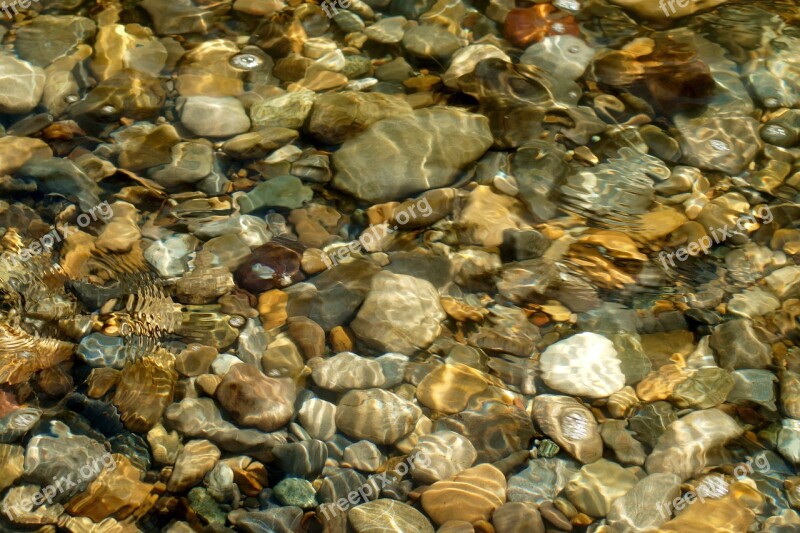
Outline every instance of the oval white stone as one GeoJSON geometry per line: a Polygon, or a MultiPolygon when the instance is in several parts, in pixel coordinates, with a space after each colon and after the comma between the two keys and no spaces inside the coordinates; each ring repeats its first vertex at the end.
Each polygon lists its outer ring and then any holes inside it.
{"type": "Polygon", "coordinates": [[[555,390],[571,395],[595,398],[605,397],[621,389],[625,384],[625,377],[620,368],[620,362],[613,344],[610,340],[598,334],[586,332],[571,336],[548,347],[540,356],[540,367],[546,384],[555,390]]]}

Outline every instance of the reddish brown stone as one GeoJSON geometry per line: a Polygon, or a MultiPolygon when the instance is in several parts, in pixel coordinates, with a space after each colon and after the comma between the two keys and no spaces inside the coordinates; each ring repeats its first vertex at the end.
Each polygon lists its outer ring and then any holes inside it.
{"type": "Polygon", "coordinates": [[[579,28],[573,16],[558,10],[550,4],[540,4],[527,8],[515,8],[509,12],[504,22],[504,36],[517,47],[526,47],[533,43],[539,42],[547,36],[558,35],[580,35],[579,28]]]}
{"type": "Polygon", "coordinates": [[[255,294],[278,288],[283,288],[305,279],[300,267],[302,255],[304,249],[300,243],[282,238],[277,238],[254,250],[246,262],[236,270],[235,277],[237,284],[241,287],[255,294]]]}

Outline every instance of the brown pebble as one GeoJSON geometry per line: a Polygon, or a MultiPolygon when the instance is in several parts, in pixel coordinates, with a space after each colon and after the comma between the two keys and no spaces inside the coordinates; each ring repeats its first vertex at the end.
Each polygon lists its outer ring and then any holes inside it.
{"type": "Polygon", "coordinates": [[[354,347],[354,334],[349,329],[342,326],[337,326],[330,330],[329,340],[334,352],[337,353],[348,351],[352,351],[354,347]]]}

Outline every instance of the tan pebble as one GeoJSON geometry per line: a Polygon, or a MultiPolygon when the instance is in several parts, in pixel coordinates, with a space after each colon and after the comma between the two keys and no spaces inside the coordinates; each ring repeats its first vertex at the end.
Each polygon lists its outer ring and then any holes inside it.
{"type": "Polygon", "coordinates": [[[332,328],[329,335],[329,340],[334,352],[338,353],[342,352],[353,351],[355,338],[353,334],[348,328],[341,326],[337,326],[332,328]]]}
{"type": "Polygon", "coordinates": [[[268,331],[274,328],[284,325],[288,317],[286,310],[286,305],[288,301],[288,295],[284,292],[278,289],[273,289],[260,294],[258,298],[258,309],[264,329],[268,331]]]}
{"type": "Polygon", "coordinates": [[[466,470],[455,476],[450,480],[438,481],[422,494],[422,504],[425,511],[438,525],[451,520],[458,520],[474,523],[482,520],[488,521],[494,511],[506,501],[506,479],[502,472],[490,464],[482,464],[466,470]]]}

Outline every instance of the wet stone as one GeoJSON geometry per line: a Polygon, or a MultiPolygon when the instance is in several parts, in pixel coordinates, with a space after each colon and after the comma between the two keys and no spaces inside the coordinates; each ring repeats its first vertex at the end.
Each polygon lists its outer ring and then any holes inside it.
{"type": "Polygon", "coordinates": [[[265,431],[272,431],[286,424],[294,414],[295,384],[286,378],[275,379],[265,376],[254,366],[247,364],[239,364],[231,367],[216,390],[215,395],[219,401],[240,424],[258,427],[265,431]]]}
{"type": "Polygon", "coordinates": [[[332,182],[335,187],[362,200],[374,203],[403,198],[416,192],[451,184],[459,170],[482,155],[491,143],[488,121],[483,117],[452,108],[416,110],[412,115],[388,118],[380,121],[367,128],[361,135],[344,143],[334,154],[333,163],[337,171],[332,182]],[[403,165],[398,165],[394,154],[403,153],[403,165]],[[384,164],[379,161],[384,158],[393,164],[384,164]]]}
{"type": "Polygon", "coordinates": [[[553,500],[563,489],[567,483],[578,471],[580,467],[577,463],[558,458],[537,458],[529,461],[528,466],[520,472],[509,477],[508,482],[508,501],[513,502],[530,502],[537,505],[553,500]]]}
{"type": "Polygon", "coordinates": [[[438,431],[420,438],[413,450],[408,455],[417,458],[412,464],[412,477],[423,483],[432,483],[449,478],[472,466],[477,458],[477,453],[473,445],[463,436],[456,432],[446,431],[438,431]]]}
{"type": "Polygon", "coordinates": [[[315,496],[315,491],[311,483],[305,479],[295,478],[285,478],[274,486],[273,490],[276,498],[282,505],[298,507],[304,509],[312,509],[318,505],[315,496]]]}
{"type": "Polygon", "coordinates": [[[368,441],[362,440],[345,448],[343,456],[343,462],[363,472],[376,472],[383,463],[385,459],[383,455],[376,445],[368,441]]]}
{"type": "Polygon", "coordinates": [[[421,415],[420,409],[411,403],[393,393],[377,389],[361,390],[350,391],[343,396],[337,405],[336,418],[336,425],[342,432],[353,437],[369,440],[378,444],[392,444],[411,431],[421,415]]]}
{"type": "Polygon", "coordinates": [[[0,54],[0,96],[0,111],[4,113],[26,113],[32,111],[40,101],[44,90],[45,74],[41,68],[6,54],[0,54]]]}
{"type": "Polygon", "coordinates": [[[636,475],[613,462],[604,459],[600,459],[595,462],[584,466],[567,484],[565,488],[565,494],[578,510],[591,516],[602,517],[607,515],[614,501],[628,492],[637,482],[636,475]]]}
{"type": "Polygon", "coordinates": [[[357,337],[373,348],[387,352],[396,352],[410,356],[415,350],[426,347],[431,343],[441,330],[440,322],[445,318],[445,314],[439,302],[438,293],[429,282],[411,276],[381,272],[374,277],[368,294],[351,326],[357,337]]]}
{"type": "Polygon", "coordinates": [[[539,395],[534,399],[533,418],[544,433],[554,440],[564,450],[583,463],[591,463],[600,458],[603,452],[602,440],[599,433],[597,423],[590,410],[571,397],[551,395],[539,395]]]}
{"type": "Polygon", "coordinates": [[[282,444],[273,448],[272,452],[276,458],[277,464],[284,471],[298,476],[309,477],[313,477],[319,474],[322,470],[328,457],[328,452],[327,448],[323,442],[318,440],[306,440],[301,442],[282,444]]]}
{"type": "Polygon", "coordinates": [[[551,345],[541,354],[539,359],[544,381],[553,389],[577,396],[585,396],[593,398],[607,396],[621,389],[625,383],[625,377],[620,368],[620,362],[613,344],[609,339],[594,333],[580,333],[551,345]]]}
{"type": "Polygon", "coordinates": [[[228,137],[245,132],[250,128],[250,121],[240,101],[232,97],[189,96],[181,108],[181,119],[184,125],[194,133],[201,136],[216,137],[228,137]]]}
{"type": "Polygon", "coordinates": [[[710,344],[717,354],[722,368],[731,369],[751,368],[762,369],[772,360],[770,348],[758,338],[750,320],[744,319],[736,319],[717,326],[711,336],[710,344]]]}
{"type": "Polygon", "coordinates": [[[375,360],[364,358],[350,352],[343,352],[332,357],[319,361],[313,366],[312,377],[317,385],[323,388],[337,392],[343,392],[354,389],[364,389],[380,387],[385,383],[386,379],[383,373],[381,365],[375,360]]]}
{"type": "Polygon", "coordinates": [[[380,499],[354,507],[348,513],[348,520],[353,529],[358,533],[433,533],[434,529],[422,513],[406,504],[388,499],[380,499]]]}

